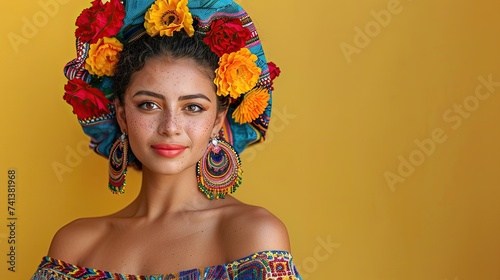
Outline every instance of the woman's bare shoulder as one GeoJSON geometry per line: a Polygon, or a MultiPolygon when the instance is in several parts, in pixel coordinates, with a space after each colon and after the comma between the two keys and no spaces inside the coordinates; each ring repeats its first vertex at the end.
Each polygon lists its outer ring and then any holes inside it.
{"type": "Polygon", "coordinates": [[[273,250],[290,251],[290,247],[288,233],[286,227],[280,219],[264,208],[257,206],[250,205],[239,202],[230,206],[225,212],[224,219],[222,223],[223,241],[227,246],[226,254],[231,261],[251,254],[257,252],[269,250],[273,250]]]}
{"type": "Polygon", "coordinates": [[[52,240],[48,254],[50,257],[70,263],[77,264],[81,258],[81,257],[85,255],[102,235],[105,231],[107,225],[105,217],[98,217],[96,218],[83,218],[72,221],[61,228],[57,231],[52,240]]]}

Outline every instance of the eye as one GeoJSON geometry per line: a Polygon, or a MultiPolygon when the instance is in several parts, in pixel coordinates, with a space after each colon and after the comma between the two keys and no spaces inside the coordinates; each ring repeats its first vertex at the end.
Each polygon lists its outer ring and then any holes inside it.
{"type": "Polygon", "coordinates": [[[198,112],[205,111],[205,109],[201,106],[197,104],[190,104],[185,107],[186,110],[190,112],[198,112]]]}
{"type": "Polygon", "coordinates": [[[146,110],[152,110],[159,109],[159,106],[153,102],[144,102],[140,104],[139,103],[139,107],[146,110]]]}

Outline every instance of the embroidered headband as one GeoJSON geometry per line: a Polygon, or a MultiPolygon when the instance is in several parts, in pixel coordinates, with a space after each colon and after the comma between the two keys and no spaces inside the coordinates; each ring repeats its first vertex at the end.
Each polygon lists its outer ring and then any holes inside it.
{"type": "MultiPolygon", "coordinates": [[[[256,29],[249,15],[236,2],[229,0],[189,0],[135,0],[93,0],[92,6],[82,11],[76,21],[76,37],[77,57],[65,66],[64,72],[69,81],[65,86],[64,99],[71,105],[85,133],[91,137],[90,147],[99,154],[109,157],[111,147],[114,141],[122,135],[116,120],[113,102],[114,96],[112,90],[114,69],[124,45],[142,36],[171,36],[175,32],[183,30],[191,37],[196,31],[204,36],[203,40],[219,58],[219,66],[215,72],[214,82],[217,87],[216,94],[220,96],[230,96],[230,103],[225,121],[222,128],[222,138],[233,145],[239,154],[249,145],[263,141],[269,124],[272,102],[273,79],[281,73],[273,62],[267,63],[256,29]]],[[[135,164],[135,157],[129,152],[129,164],[135,164]]]]}

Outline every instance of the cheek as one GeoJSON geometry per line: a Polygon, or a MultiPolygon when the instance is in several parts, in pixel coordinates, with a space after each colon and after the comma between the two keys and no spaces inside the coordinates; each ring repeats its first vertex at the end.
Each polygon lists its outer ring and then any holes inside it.
{"type": "Polygon", "coordinates": [[[214,119],[210,118],[205,118],[202,120],[191,120],[187,121],[186,126],[186,132],[190,137],[194,144],[195,142],[196,149],[203,153],[204,153],[211,138],[214,125],[214,119]]]}
{"type": "Polygon", "coordinates": [[[212,132],[214,125],[214,117],[207,117],[194,120],[196,119],[186,121],[186,125],[185,127],[187,132],[194,135],[195,134],[200,136],[197,137],[200,137],[208,139],[212,136],[212,132]]]}
{"type": "Polygon", "coordinates": [[[156,129],[154,126],[154,122],[148,119],[149,118],[140,117],[138,113],[131,110],[130,112],[127,112],[127,125],[129,141],[130,147],[134,153],[135,150],[136,152],[140,151],[139,147],[144,146],[147,141],[148,140],[146,136],[151,135],[156,129]]]}
{"type": "Polygon", "coordinates": [[[146,118],[138,112],[133,110],[130,110],[127,114],[127,125],[130,132],[130,133],[135,134],[141,135],[145,132],[151,132],[155,131],[156,127],[155,126],[156,121],[151,118],[146,118]]]}

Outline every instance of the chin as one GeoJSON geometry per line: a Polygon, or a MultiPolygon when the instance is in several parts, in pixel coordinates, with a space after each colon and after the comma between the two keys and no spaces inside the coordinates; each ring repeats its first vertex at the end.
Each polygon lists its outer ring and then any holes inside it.
{"type": "Polygon", "coordinates": [[[160,164],[159,165],[157,161],[156,163],[145,165],[143,162],[143,170],[146,169],[151,173],[161,175],[166,175],[170,176],[175,175],[179,175],[189,171],[190,172],[192,172],[192,174],[196,174],[196,162],[188,164],[181,163],[177,162],[172,162],[160,164]]]}

